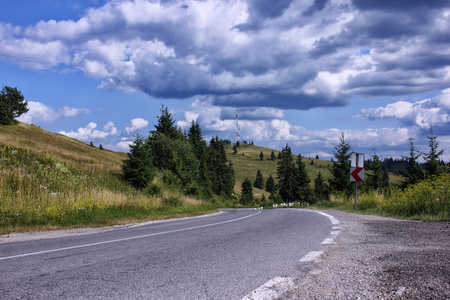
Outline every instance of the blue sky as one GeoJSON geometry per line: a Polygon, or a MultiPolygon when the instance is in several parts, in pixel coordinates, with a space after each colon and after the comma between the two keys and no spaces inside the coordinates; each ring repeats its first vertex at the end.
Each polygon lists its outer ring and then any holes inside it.
{"type": "Polygon", "coordinates": [[[126,151],[136,132],[147,134],[156,122],[162,104],[169,107],[179,126],[186,130],[192,120],[198,121],[207,140],[214,135],[236,141],[235,117],[238,113],[242,140],[280,150],[288,143],[295,154],[330,159],[342,132],[354,151],[373,155],[373,147],[382,157],[398,157],[409,153],[409,137],[413,138],[416,148],[426,152],[430,127],[436,134],[446,162],[450,160],[450,64],[450,6],[448,1],[409,1],[341,0],[219,1],[167,0],[163,1],[87,0],[3,0],[0,15],[0,79],[2,84],[19,88],[29,103],[30,112],[20,117],[21,121],[117,151],[126,151]]]}

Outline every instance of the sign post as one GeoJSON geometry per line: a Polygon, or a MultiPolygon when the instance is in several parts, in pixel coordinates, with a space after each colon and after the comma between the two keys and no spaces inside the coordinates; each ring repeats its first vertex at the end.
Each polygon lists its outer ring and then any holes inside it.
{"type": "Polygon", "coordinates": [[[354,181],[356,182],[355,193],[355,199],[354,206],[356,209],[357,196],[358,182],[363,182],[364,180],[364,159],[365,155],[362,153],[356,153],[352,152],[351,159],[350,177],[350,181],[354,181]]]}

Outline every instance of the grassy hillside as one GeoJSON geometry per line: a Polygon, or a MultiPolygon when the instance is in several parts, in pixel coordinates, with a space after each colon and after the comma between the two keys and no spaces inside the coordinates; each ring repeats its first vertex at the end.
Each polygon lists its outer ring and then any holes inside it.
{"type": "MultiPolygon", "coordinates": [[[[236,176],[235,193],[240,195],[241,189],[241,185],[246,177],[253,183],[255,179],[257,171],[260,170],[264,178],[264,182],[271,174],[276,181],[277,171],[277,166],[278,160],[271,161],[270,159],[272,149],[241,143],[237,149],[239,153],[233,154],[232,146],[228,146],[226,150],[228,157],[234,164],[236,176]],[[264,158],[261,162],[260,158],[260,154],[262,150],[264,158]]],[[[315,159],[303,157],[303,161],[306,165],[307,172],[311,181],[310,186],[312,189],[314,186],[314,179],[317,178],[319,171],[327,182],[331,175],[332,162],[319,159],[315,159]]],[[[402,184],[402,177],[390,173],[390,184],[397,186],[402,184]]],[[[260,189],[254,188],[254,193],[255,197],[260,198],[264,192],[267,198],[270,194],[260,189]]],[[[278,153],[281,149],[277,150],[273,150],[276,157],[278,157],[278,153]]],[[[297,158],[296,154],[294,159],[297,158]]]]}
{"type": "Polygon", "coordinates": [[[75,226],[94,224],[115,224],[132,220],[158,218],[162,215],[180,214],[210,208],[211,206],[203,207],[202,201],[185,196],[175,187],[165,185],[157,175],[153,183],[158,186],[152,196],[132,188],[121,180],[121,163],[127,157],[125,153],[119,153],[90,146],[77,140],[61,135],[48,132],[36,126],[19,123],[18,125],[0,126],[0,232],[23,230],[39,227],[50,228],[54,226],[75,226]]]}

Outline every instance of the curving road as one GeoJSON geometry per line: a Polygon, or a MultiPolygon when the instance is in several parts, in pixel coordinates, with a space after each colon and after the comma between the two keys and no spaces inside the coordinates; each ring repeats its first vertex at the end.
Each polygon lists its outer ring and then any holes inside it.
{"type": "Polygon", "coordinates": [[[316,211],[284,208],[272,210],[228,209],[208,216],[147,223],[91,234],[22,242],[0,243],[0,299],[219,299],[246,299],[269,298],[291,283],[289,279],[301,276],[306,267],[304,261],[316,259],[337,233],[339,229],[339,222],[331,216],[316,211]]]}

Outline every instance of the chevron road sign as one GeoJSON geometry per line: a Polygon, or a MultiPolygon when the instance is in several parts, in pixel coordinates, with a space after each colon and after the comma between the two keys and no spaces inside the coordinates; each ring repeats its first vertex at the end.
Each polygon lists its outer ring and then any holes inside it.
{"type": "Polygon", "coordinates": [[[364,168],[362,167],[351,167],[350,172],[350,181],[363,182],[364,180],[364,168]]]}

